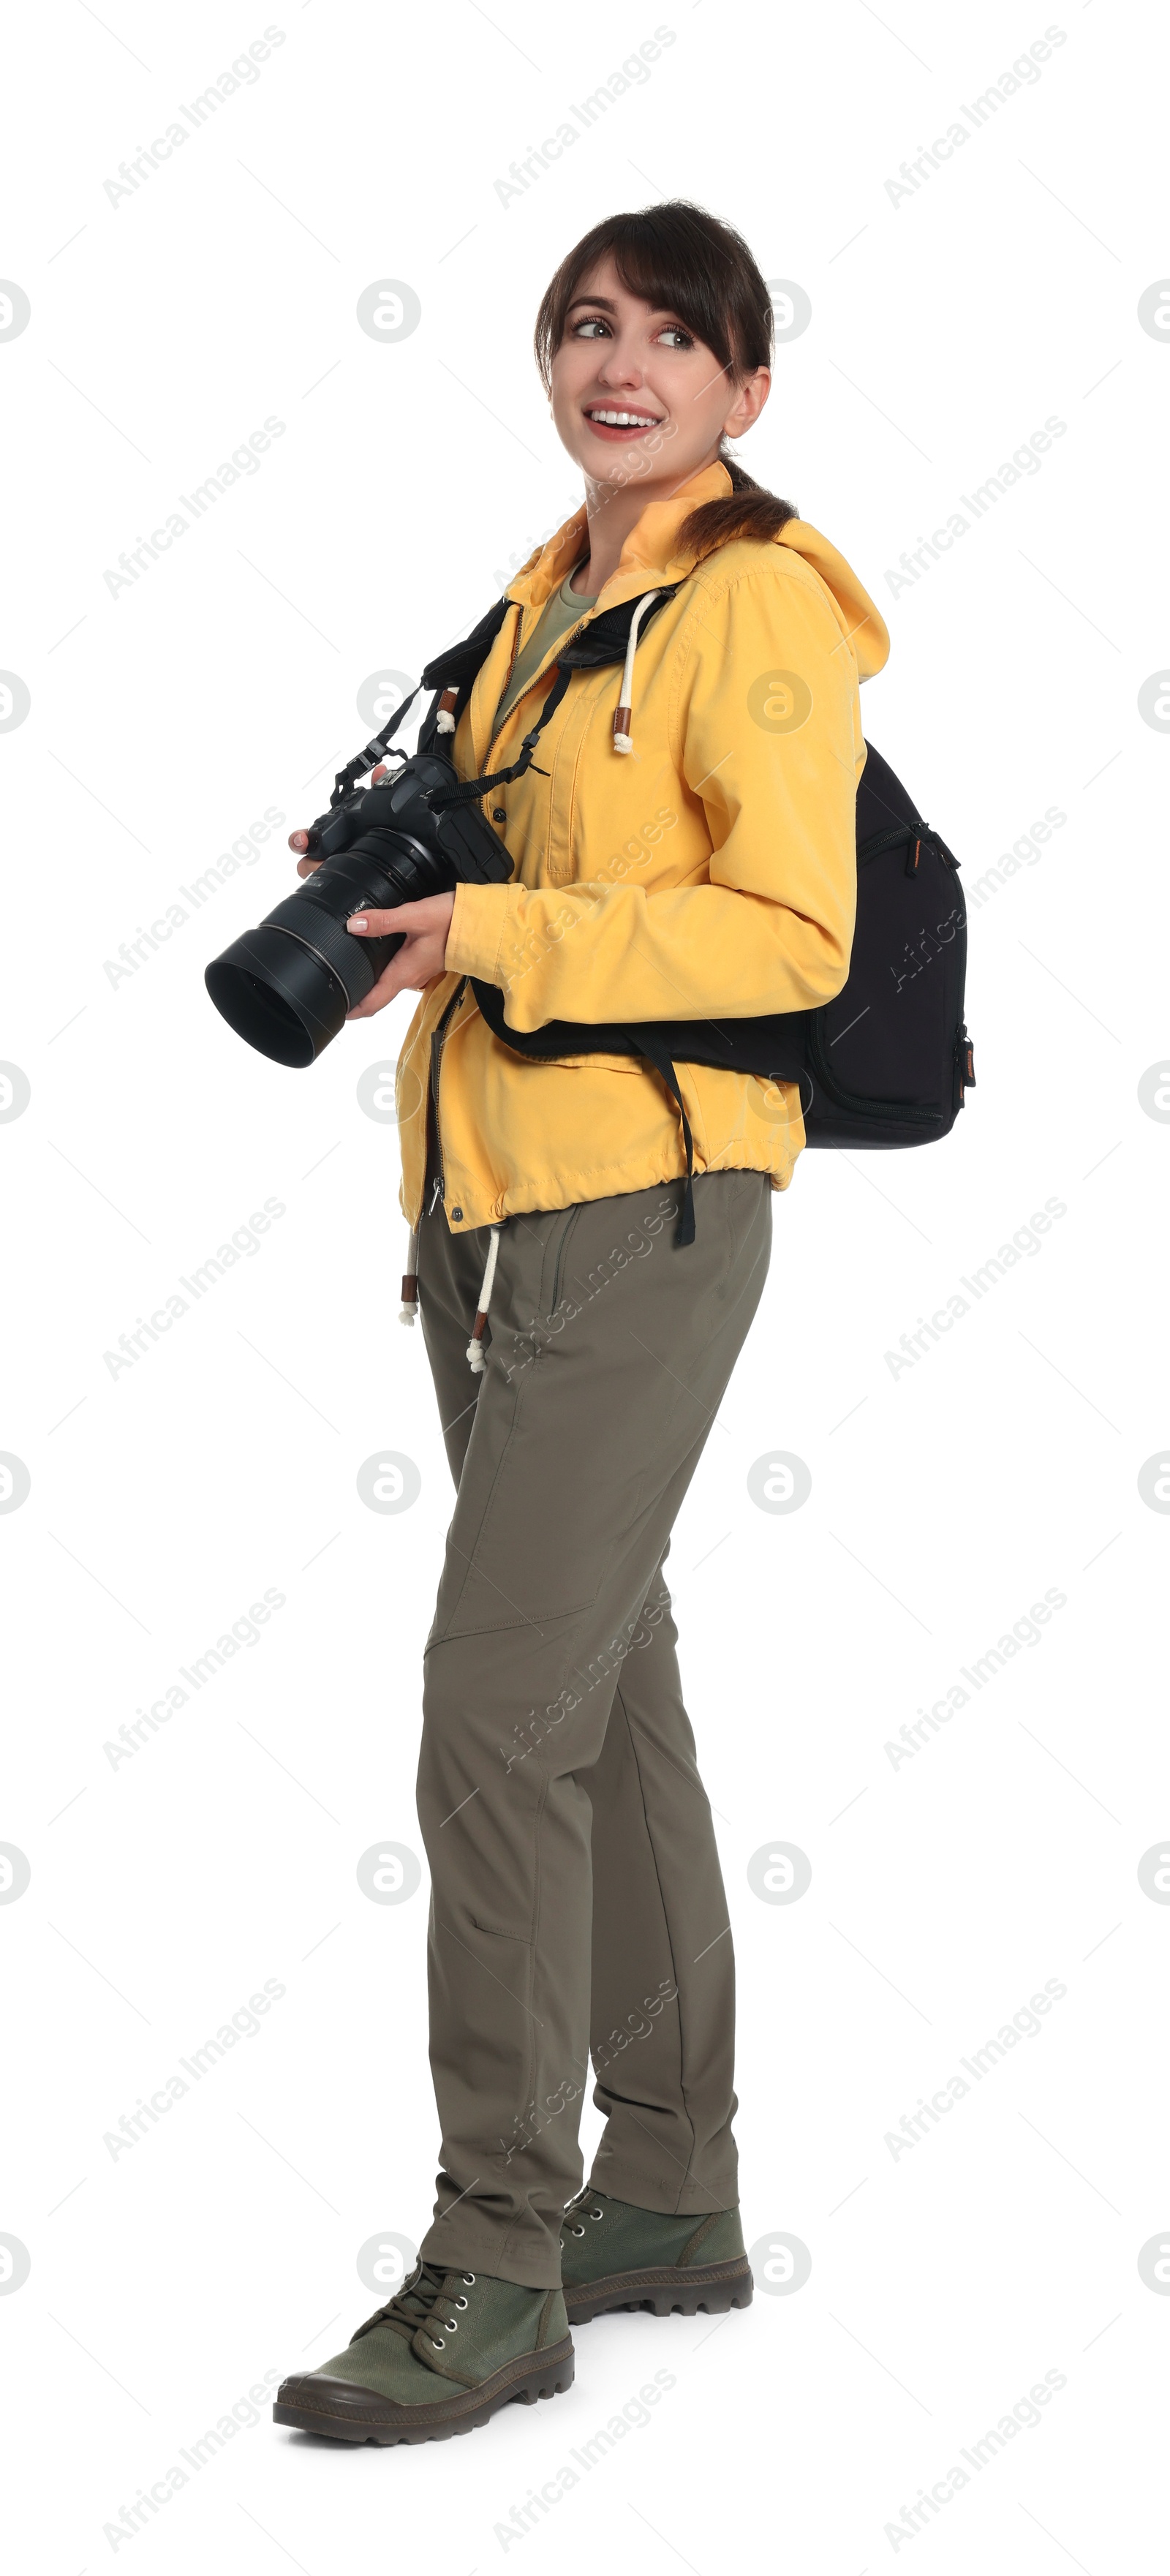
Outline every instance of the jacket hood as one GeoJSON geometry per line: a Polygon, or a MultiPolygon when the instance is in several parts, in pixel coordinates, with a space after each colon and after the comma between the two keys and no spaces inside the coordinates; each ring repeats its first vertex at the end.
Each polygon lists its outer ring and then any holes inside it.
{"type": "MultiPolygon", "coordinates": [[[[690,511],[704,502],[729,496],[733,487],[725,466],[717,461],[692,475],[669,499],[648,504],[624,543],[617,568],[583,622],[660,581],[677,581],[694,567],[694,552],[676,547],[677,532],[690,511]]],[[[856,656],[859,679],[866,679],[882,669],[890,653],[889,633],[882,616],[847,560],[810,522],[793,517],[772,541],[800,555],[829,591],[837,605],[856,656]]],[[[541,609],[589,547],[587,512],[583,504],[542,548],[538,548],[508,585],[507,598],[525,608],[541,609]]]]}
{"type": "Polygon", "coordinates": [[[799,554],[826,585],[842,613],[857,660],[859,679],[868,679],[884,667],[890,652],[890,635],[881,614],[845,557],[809,522],[796,518],[787,522],[775,542],[799,554]]]}

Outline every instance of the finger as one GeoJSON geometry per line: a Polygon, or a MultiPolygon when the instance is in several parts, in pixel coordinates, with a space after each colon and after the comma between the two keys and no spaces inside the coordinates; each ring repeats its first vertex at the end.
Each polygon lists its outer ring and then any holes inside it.
{"type": "Polygon", "coordinates": [[[407,939],[433,935],[436,928],[434,905],[443,898],[422,898],[390,909],[361,911],[347,918],[345,928],[358,936],[374,938],[397,934],[407,939]]]}
{"type": "Polygon", "coordinates": [[[442,970],[438,968],[422,975],[417,969],[397,976],[391,966],[365,999],[346,1014],[347,1020],[358,1020],[373,1016],[403,991],[426,992],[442,980],[442,970]]]}
{"type": "Polygon", "coordinates": [[[387,910],[357,912],[347,920],[346,927],[360,936],[386,936],[393,930],[409,937],[433,933],[441,923],[445,928],[453,909],[454,895],[422,897],[387,910]]]}
{"type": "Polygon", "coordinates": [[[398,992],[406,988],[400,981],[387,988],[383,978],[362,1001],[345,1015],[348,1020],[358,1020],[373,1016],[397,996],[398,992]]]}
{"type": "Polygon", "coordinates": [[[403,929],[399,908],[392,910],[376,910],[357,914],[349,918],[346,923],[347,930],[357,936],[374,938],[387,936],[403,929]]]}
{"type": "Polygon", "coordinates": [[[325,863],[315,858],[299,860],[297,867],[297,875],[303,879],[309,877],[325,863]]]}
{"type": "Polygon", "coordinates": [[[425,981],[434,980],[437,962],[433,955],[419,954],[422,943],[415,942],[413,957],[409,946],[401,949],[385,968],[367,996],[347,1014],[347,1018],[367,1018],[381,1010],[403,990],[421,990],[425,981]]]}
{"type": "Polygon", "coordinates": [[[302,852],[307,850],[309,845],[309,837],[307,829],[299,829],[290,834],[288,844],[291,849],[302,852]]]}

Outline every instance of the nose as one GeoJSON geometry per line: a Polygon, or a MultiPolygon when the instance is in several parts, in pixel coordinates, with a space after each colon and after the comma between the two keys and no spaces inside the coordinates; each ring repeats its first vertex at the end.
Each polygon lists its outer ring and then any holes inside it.
{"type": "Polygon", "coordinates": [[[609,355],[598,368],[598,381],[612,387],[639,388],[643,381],[643,372],[632,352],[626,351],[620,342],[610,345],[609,355]]]}

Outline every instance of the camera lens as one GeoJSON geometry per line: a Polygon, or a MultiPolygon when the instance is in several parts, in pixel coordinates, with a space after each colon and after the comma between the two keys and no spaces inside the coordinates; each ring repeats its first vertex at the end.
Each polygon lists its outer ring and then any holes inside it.
{"type": "Polygon", "coordinates": [[[401,933],[368,940],[349,933],[345,922],[358,910],[393,908],[417,889],[401,857],[391,861],[385,843],[390,836],[367,835],[351,849],[332,858],[294,894],[285,898],[262,923],[233,942],[204,972],[209,997],[236,1034],[272,1060],[294,1067],[308,1066],[336,1036],[350,1010],[363,1000],[402,941],[401,933]]]}
{"type": "Polygon", "coordinates": [[[366,998],[403,942],[403,932],[367,937],[350,934],[345,923],[360,911],[387,911],[452,888],[458,881],[505,882],[512,870],[506,850],[474,805],[432,810],[430,798],[437,790],[449,804],[454,778],[449,761],[416,753],[391,784],[355,793],[312,827],[325,859],[296,892],[284,898],[258,926],[245,932],[205,969],[205,986],[220,1015],[247,1044],[277,1063],[298,1068],[309,1066],[337,1034],[349,1013],[366,998]]]}
{"type": "Polygon", "coordinates": [[[236,939],[205,971],[205,986],[214,1004],[233,1031],[270,1060],[294,1068],[307,1067],[340,1030],[351,1004],[341,979],[326,961],[283,928],[266,923],[236,939]]]}

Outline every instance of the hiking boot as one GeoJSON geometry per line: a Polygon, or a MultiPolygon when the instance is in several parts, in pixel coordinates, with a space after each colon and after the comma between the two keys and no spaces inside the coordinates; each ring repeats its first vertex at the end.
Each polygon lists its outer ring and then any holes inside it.
{"type": "Polygon", "coordinates": [[[273,2411],[275,2422],[344,2441],[389,2445],[447,2438],[485,2423],[498,2408],[516,2398],[528,2403],[569,2389],[575,2366],[562,2292],[530,2288],[460,2269],[444,2270],[421,2260],[401,2290],[357,2331],[347,2350],[310,2372],[295,2374],[279,2386],[273,2411]]]}
{"type": "Polygon", "coordinates": [[[717,2313],[751,2304],[754,2281],[744,2248],[738,2210],[672,2217],[612,2199],[589,2184],[566,2209],[562,2230],[562,2279],[568,2319],[574,2326],[607,2311],[650,2308],[656,2315],[717,2313]]]}

